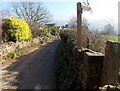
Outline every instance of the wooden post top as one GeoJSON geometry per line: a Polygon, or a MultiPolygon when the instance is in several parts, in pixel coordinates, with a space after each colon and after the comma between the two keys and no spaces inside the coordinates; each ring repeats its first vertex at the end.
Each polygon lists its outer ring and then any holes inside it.
{"type": "Polygon", "coordinates": [[[81,6],[82,9],[86,11],[90,11],[91,9],[91,7],[87,6],[81,5],[81,2],[78,2],[77,5],[81,6]]]}

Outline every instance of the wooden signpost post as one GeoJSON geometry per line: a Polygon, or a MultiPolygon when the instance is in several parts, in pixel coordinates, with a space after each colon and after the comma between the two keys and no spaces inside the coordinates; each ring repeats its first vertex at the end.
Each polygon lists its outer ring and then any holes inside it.
{"type": "Polygon", "coordinates": [[[85,9],[83,10],[88,11],[92,9],[90,7],[81,5],[81,3],[79,1],[77,4],[77,48],[81,50],[82,50],[82,10],[85,9]]]}

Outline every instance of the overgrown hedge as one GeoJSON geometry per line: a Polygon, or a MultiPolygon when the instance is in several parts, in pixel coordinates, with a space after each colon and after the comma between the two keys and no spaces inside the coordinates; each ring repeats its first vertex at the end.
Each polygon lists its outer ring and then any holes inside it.
{"type": "Polygon", "coordinates": [[[58,37],[60,30],[59,32],[59,28],[55,25],[54,26],[42,28],[41,28],[37,31],[42,34],[42,33],[45,34],[49,34],[54,36],[57,35],[58,37]]]}
{"type": "MultiPolygon", "coordinates": [[[[83,46],[84,48],[88,48],[94,51],[104,53],[105,51],[105,45],[106,39],[101,36],[102,35],[95,34],[86,29],[83,29],[83,35],[82,33],[83,37],[82,35],[83,46]]],[[[64,36],[62,35],[64,35],[70,38],[74,41],[74,42],[76,46],[77,36],[76,38],[77,34],[77,31],[73,30],[67,30],[60,33],[60,34],[63,38],[64,36]]]]}

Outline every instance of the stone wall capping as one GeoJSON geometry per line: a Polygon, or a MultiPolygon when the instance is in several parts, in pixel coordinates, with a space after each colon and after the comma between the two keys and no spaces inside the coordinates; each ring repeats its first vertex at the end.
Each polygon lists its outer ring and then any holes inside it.
{"type": "Polygon", "coordinates": [[[104,54],[97,52],[92,53],[90,52],[84,52],[89,56],[104,56],[104,54]]]}

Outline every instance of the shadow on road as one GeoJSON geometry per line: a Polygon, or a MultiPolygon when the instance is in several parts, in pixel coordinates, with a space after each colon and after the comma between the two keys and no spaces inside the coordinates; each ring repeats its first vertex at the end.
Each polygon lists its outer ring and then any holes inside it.
{"type": "Polygon", "coordinates": [[[11,86],[10,88],[11,90],[12,86],[17,86],[18,91],[20,89],[56,89],[56,85],[55,70],[56,61],[55,63],[55,57],[57,46],[60,42],[60,40],[55,40],[55,41],[48,43],[45,45],[40,46],[38,49],[32,52],[20,57],[14,62],[12,63],[7,67],[3,69],[2,70],[2,71],[6,71],[4,75],[3,73],[3,79],[2,77],[3,82],[6,82],[6,84],[3,84],[3,87],[7,85],[11,86]]]}

